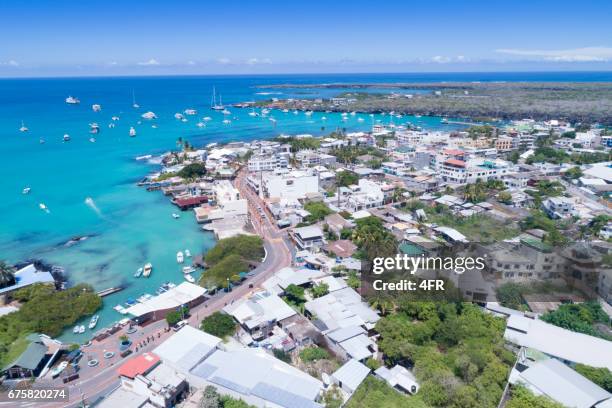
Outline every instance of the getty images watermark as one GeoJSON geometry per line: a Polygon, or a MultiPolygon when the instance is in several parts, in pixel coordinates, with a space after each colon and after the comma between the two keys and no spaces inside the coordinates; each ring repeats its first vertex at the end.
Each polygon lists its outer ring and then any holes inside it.
{"type": "Polygon", "coordinates": [[[461,275],[468,271],[482,271],[486,268],[485,257],[447,257],[411,256],[404,254],[398,254],[393,257],[377,257],[373,259],[372,264],[371,272],[374,276],[371,282],[372,289],[379,291],[444,291],[445,280],[441,279],[422,279],[417,281],[410,279],[397,279],[399,276],[407,274],[413,276],[418,271],[420,275],[426,275],[427,271],[431,271],[453,273],[461,275]],[[396,279],[387,281],[381,276],[385,273],[389,275],[393,275],[396,279]]]}

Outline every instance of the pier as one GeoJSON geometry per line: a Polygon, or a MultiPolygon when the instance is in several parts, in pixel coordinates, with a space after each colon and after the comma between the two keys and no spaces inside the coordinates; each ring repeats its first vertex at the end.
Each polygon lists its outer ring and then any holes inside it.
{"type": "Polygon", "coordinates": [[[101,297],[104,297],[113,294],[122,290],[123,290],[123,287],[111,287],[97,292],[97,295],[101,297]]]}

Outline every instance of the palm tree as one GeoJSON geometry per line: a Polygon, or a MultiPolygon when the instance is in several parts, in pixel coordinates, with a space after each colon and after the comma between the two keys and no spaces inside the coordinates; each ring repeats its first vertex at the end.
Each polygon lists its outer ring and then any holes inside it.
{"type": "Polygon", "coordinates": [[[11,286],[15,284],[14,268],[6,263],[5,261],[0,261],[0,288],[11,286]]]}

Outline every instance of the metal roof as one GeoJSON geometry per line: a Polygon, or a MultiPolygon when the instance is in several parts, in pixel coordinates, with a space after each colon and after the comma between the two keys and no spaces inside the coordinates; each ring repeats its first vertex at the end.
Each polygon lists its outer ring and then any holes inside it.
{"type": "Polygon", "coordinates": [[[343,384],[348,386],[351,390],[355,391],[358,387],[364,380],[370,372],[370,369],[358,361],[354,359],[350,359],[341,367],[332,374],[332,377],[343,384]]]}

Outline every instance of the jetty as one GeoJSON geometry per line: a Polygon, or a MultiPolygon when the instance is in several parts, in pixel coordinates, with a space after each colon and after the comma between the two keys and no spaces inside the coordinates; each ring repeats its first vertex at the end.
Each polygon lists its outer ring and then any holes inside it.
{"type": "Polygon", "coordinates": [[[124,289],[123,287],[111,287],[97,292],[97,295],[101,297],[104,297],[118,292],[124,289]]]}

